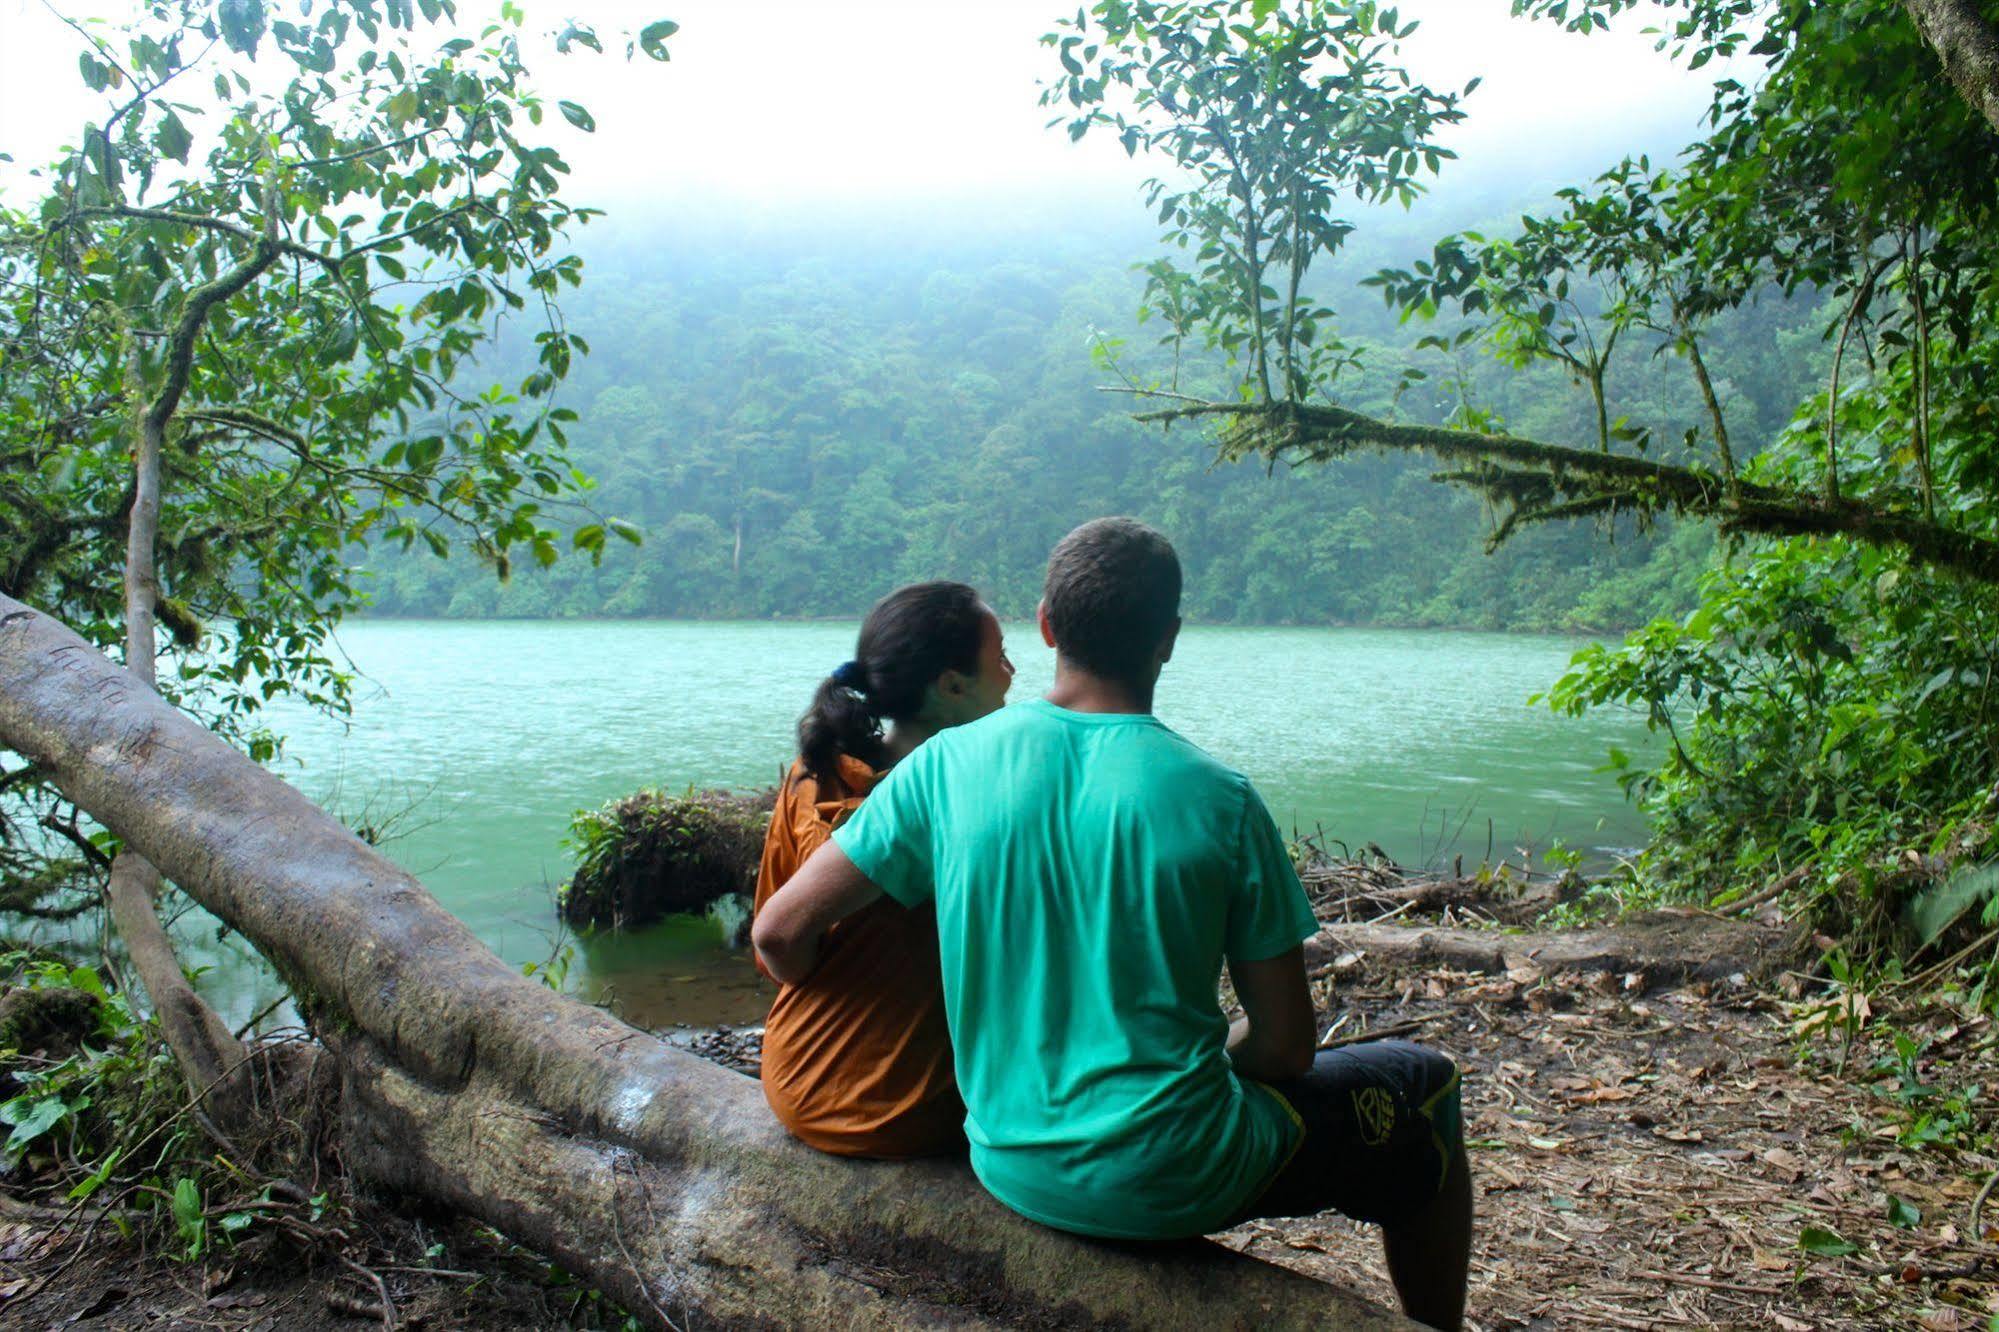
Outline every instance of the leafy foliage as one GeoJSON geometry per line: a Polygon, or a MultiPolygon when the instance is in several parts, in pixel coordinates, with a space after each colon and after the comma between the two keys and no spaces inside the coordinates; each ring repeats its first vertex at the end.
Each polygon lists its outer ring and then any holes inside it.
{"type": "MultiPolygon", "coordinates": [[[[586,483],[567,458],[568,411],[552,395],[586,344],[564,326],[553,301],[582,277],[565,235],[594,214],[562,198],[563,159],[533,139],[545,111],[522,62],[516,9],[478,36],[435,40],[452,6],[348,0],[292,11],[253,0],[163,0],[143,7],[123,30],[76,25],[80,77],[103,98],[103,112],[45,172],[39,202],[0,214],[0,586],[58,616],[107,649],[122,639],[121,542],[137,496],[130,459],[143,435],[163,445],[157,614],[172,634],[161,689],[266,759],[277,745],[254,721],[264,700],[288,693],[335,712],[347,706],[347,677],[328,650],[328,634],[360,595],[349,564],[355,549],[379,542],[443,553],[460,540],[503,574],[519,549],[546,565],[559,555],[551,507],[574,506],[586,483]],[[474,389],[474,357],[499,314],[533,313],[532,364],[512,383],[474,389]]],[[[60,804],[20,769],[0,787],[0,840],[16,873],[40,845],[21,831],[60,804]]],[[[600,555],[605,524],[565,522],[569,544],[600,555]]],[[[656,24],[639,43],[661,59],[666,32],[656,24]]]]}
{"type": "MultiPolygon", "coordinates": [[[[570,432],[573,458],[647,535],[645,544],[497,585],[473,566],[383,550],[368,555],[375,610],[403,616],[855,616],[900,580],[964,577],[1007,614],[1032,614],[1050,545],[1078,521],[1106,512],[1132,512],[1170,530],[1186,561],[1188,614],[1204,621],[1437,625],[1530,629],[1621,628],[1687,605],[1714,543],[1697,529],[1600,542],[1587,530],[1540,529],[1482,560],[1486,522],[1476,499],[1432,485],[1418,460],[1380,458],[1271,476],[1261,466],[1210,467],[1206,444],[1192,431],[1159,436],[1098,388],[1108,364],[1140,384],[1172,373],[1174,349],[1097,333],[1127,317],[1146,277],[1126,267],[1147,251],[1143,237],[1105,222],[1063,239],[979,237],[913,247],[898,241],[781,236],[714,247],[675,229],[620,244],[589,238],[590,283],[565,303],[565,316],[596,348],[567,383],[581,416],[570,432]]],[[[1748,428],[1781,424],[1821,356],[1806,302],[1772,302],[1727,315],[1714,330],[1708,356],[1748,428]]],[[[1402,386],[1401,370],[1429,358],[1414,331],[1367,301],[1345,323],[1364,364],[1344,382],[1352,400],[1436,421],[1456,410],[1457,390],[1440,382],[1402,386]]],[[[1588,406],[1551,366],[1520,371],[1467,355],[1464,393],[1520,429],[1585,427],[1588,406]]],[[[1663,435],[1695,425],[1704,409],[1673,365],[1648,361],[1623,379],[1627,412],[1663,435]]],[[[1316,280],[1329,287],[1373,270],[1427,237],[1410,229],[1404,236],[1361,235],[1316,280]]],[[[1180,359],[1182,386],[1221,389],[1220,358],[1195,348],[1180,359]]],[[[1504,217],[1527,199],[1507,187],[1455,197],[1453,206],[1504,217]]]]}
{"type": "Polygon", "coordinates": [[[1144,194],[1164,230],[1170,253],[1148,265],[1147,309],[1167,318],[1174,347],[1198,329],[1265,398],[1303,398],[1354,365],[1355,348],[1337,335],[1330,311],[1311,298],[1305,283],[1315,260],[1336,254],[1355,227],[1341,215],[1348,202],[1414,201],[1420,176],[1455,155],[1435,142],[1436,133],[1461,119],[1456,98],[1414,82],[1391,60],[1400,40],[1415,30],[1390,7],[1311,0],[1290,7],[1266,0],[1195,4],[1116,0],[1079,12],[1043,39],[1058,55],[1063,72],[1043,89],[1043,105],[1061,108],[1072,139],[1098,129],[1115,134],[1127,152],[1159,153],[1178,170],[1146,182],[1144,194]],[[1191,250],[1191,269],[1178,257],[1191,250]]]}
{"type": "MultiPolygon", "coordinates": [[[[1704,135],[1667,168],[1630,158],[1507,231],[1446,236],[1422,260],[1374,276],[1390,308],[1415,321],[1454,313],[1463,323],[1427,345],[1454,358],[1474,342],[1514,369],[1550,365],[1587,391],[1594,422],[1581,444],[1549,444],[1511,432],[1467,396],[1445,427],[1403,421],[1335,393],[1336,377],[1274,386],[1251,365],[1239,372],[1237,400],[1168,406],[1153,419],[1216,418],[1223,454],[1324,461],[1368,449],[1418,449],[1446,460],[1441,478],[1484,493],[1499,514],[1495,542],[1527,522],[1676,512],[1706,517],[1746,540],[1704,586],[1701,609],[1585,654],[1550,696],[1559,709],[1636,705],[1672,740],[1660,769],[1621,775],[1657,817],[1642,869],[1672,888],[1727,895],[1762,877],[1812,883],[1828,919],[1875,943],[1896,939],[1905,898],[1986,840],[1999,737],[1986,690],[1999,646],[1999,454],[1990,425],[1999,346],[1981,313],[1999,293],[1999,138],[1976,106],[1937,91],[1937,55],[1895,0],[1832,7],[1795,0],[1668,0],[1660,47],[1695,69],[1725,57],[1763,63],[1758,78],[1718,77],[1704,135]],[[1708,362],[1718,321],[1778,295],[1819,302],[1829,355],[1822,392],[1802,394],[1784,428],[1743,438],[1741,409],[1708,362]],[[1660,357],[1683,363],[1706,418],[1672,436],[1618,406],[1635,366],[1660,357]]],[[[1241,104],[1201,86],[1173,109],[1189,123],[1286,124],[1312,71],[1309,40],[1290,54],[1299,80],[1274,103],[1241,104]]],[[[1215,337],[1260,310],[1260,294],[1210,272],[1175,297],[1215,337]]],[[[1607,27],[1636,0],[1516,0],[1514,12],[1586,32],[1607,27]]],[[[1132,60],[1171,84],[1174,64],[1145,38],[1107,27],[1111,68],[1132,60]]],[[[1175,8],[1180,23],[1225,23],[1237,8],[1219,1],[1175,8]]],[[[1298,11],[1334,42],[1363,6],[1332,12],[1298,11]]],[[[1107,2],[1091,11],[1106,25],[1129,7],[1107,2]]],[[[1242,210],[1275,216],[1271,203],[1245,195],[1242,210]]]]}

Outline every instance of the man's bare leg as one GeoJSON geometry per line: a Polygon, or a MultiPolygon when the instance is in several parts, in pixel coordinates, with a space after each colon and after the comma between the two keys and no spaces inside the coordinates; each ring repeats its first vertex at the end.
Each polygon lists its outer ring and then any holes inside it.
{"type": "Polygon", "coordinates": [[[1466,1299],[1473,1208],[1468,1166],[1461,1147],[1447,1173],[1441,1192],[1433,1204],[1413,1219],[1383,1232],[1389,1272],[1406,1316],[1445,1332],[1454,1332],[1461,1327],[1466,1299]]]}

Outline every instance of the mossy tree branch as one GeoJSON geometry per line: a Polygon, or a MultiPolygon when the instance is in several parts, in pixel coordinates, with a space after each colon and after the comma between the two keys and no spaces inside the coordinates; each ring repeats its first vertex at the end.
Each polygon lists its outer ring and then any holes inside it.
{"type": "Polygon", "coordinates": [[[1964,100],[1999,132],[1999,29],[1985,17],[1975,0],[1903,0],[1903,6],[1924,38],[1938,55],[1945,73],[1964,100]]]}
{"type": "Polygon", "coordinates": [[[1921,514],[1847,498],[1836,499],[1738,479],[1734,482],[1708,469],[1447,427],[1389,423],[1341,407],[1292,403],[1179,403],[1136,416],[1153,424],[1212,417],[1220,421],[1219,445],[1225,458],[1259,456],[1271,461],[1326,462],[1360,451],[1427,453],[1455,466],[1437,478],[1477,490],[1506,510],[1494,538],[1498,540],[1525,524],[1620,510],[1642,514],[1674,513],[1714,521],[1727,532],[1774,537],[1839,536],[1902,549],[1918,562],[1987,582],[1999,583],[1999,542],[1947,527],[1921,514]]]}

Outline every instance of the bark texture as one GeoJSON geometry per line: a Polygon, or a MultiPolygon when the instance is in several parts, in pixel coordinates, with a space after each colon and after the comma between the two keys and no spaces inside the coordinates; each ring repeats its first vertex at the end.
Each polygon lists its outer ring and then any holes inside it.
{"type": "Polygon", "coordinates": [[[1793,935],[1782,928],[1722,918],[1704,912],[1665,910],[1632,916],[1613,929],[1547,933],[1509,933],[1446,927],[1356,923],[1325,925],[1303,945],[1307,967],[1316,970],[1350,958],[1363,967],[1370,957],[1401,970],[1434,966],[1491,974],[1597,973],[1638,978],[1635,989],[1725,978],[1737,975],[1758,979],[1786,966],[1794,957],[1793,935]]]}
{"type": "Polygon", "coordinates": [[[142,856],[130,850],[120,852],[110,870],[107,893],[112,918],[169,1046],[190,1088],[208,1093],[201,1108],[225,1125],[240,1124],[250,1109],[251,1087],[243,1045],[188,981],[155,907],[161,881],[157,870],[142,856]]]}
{"type": "Polygon", "coordinates": [[[1987,17],[1976,0],[1903,0],[1903,4],[1924,38],[1939,57],[1945,73],[1964,100],[1999,133],[1999,27],[1987,17]]]}
{"type": "Polygon", "coordinates": [[[825,1158],[789,1140],[766,1111],[757,1085],[543,987],[501,963],[415,881],[285,784],[170,707],[55,621],[0,596],[0,742],[43,767],[66,793],[258,946],[279,968],[341,1064],[348,1162],[383,1185],[461,1208],[554,1255],[657,1326],[972,1326],[1388,1329],[1414,1326],[1343,1291],[1207,1243],[1145,1248],[1086,1242],[1024,1222],[982,1193],[962,1163],[876,1164],[825,1158]]]}

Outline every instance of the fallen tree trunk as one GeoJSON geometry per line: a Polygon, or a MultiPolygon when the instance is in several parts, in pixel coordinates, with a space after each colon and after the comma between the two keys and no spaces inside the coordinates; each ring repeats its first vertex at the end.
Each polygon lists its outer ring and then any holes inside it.
{"type": "Polygon", "coordinates": [[[1398,969],[1432,967],[1493,974],[1528,971],[1544,974],[1568,972],[1636,976],[1641,989],[1742,975],[1757,979],[1783,966],[1792,954],[1791,937],[1785,930],[1689,910],[1662,910],[1629,917],[1611,929],[1571,932],[1515,933],[1435,926],[1355,923],[1326,925],[1304,943],[1306,965],[1313,971],[1344,958],[1375,959],[1398,969]]]}
{"type": "Polygon", "coordinates": [[[416,882],[291,788],[179,713],[54,620],[0,596],[0,742],[41,766],[70,797],[262,950],[279,970],[341,1068],[344,1157],[366,1179],[467,1212],[548,1253],[658,1327],[689,1325],[890,1327],[922,1322],[969,1326],[1384,1328],[1412,1326],[1352,1294],[1208,1243],[1142,1248],[1085,1242],[1023,1221],[983,1194],[962,1163],[873,1164],[825,1158],[789,1140],[766,1111],[756,1085],[520,976],[488,951],[416,882]]]}

